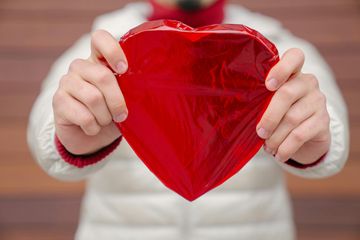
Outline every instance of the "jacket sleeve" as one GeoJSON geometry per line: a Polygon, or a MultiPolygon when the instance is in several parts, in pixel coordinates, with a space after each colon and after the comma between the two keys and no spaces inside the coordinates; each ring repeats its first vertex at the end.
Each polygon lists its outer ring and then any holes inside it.
{"type": "Polygon", "coordinates": [[[344,100],[340,92],[333,74],[331,70],[314,46],[307,42],[294,36],[290,33],[285,31],[280,38],[279,45],[282,48],[278,50],[281,53],[290,48],[296,47],[304,51],[305,55],[305,63],[303,67],[303,72],[314,74],[318,79],[321,91],[326,95],[327,101],[327,109],[330,117],[331,144],[328,152],[318,161],[313,164],[302,166],[295,164],[283,163],[279,163],[282,168],[291,173],[300,176],[308,178],[321,178],[333,175],[339,172],[343,167],[348,158],[349,148],[349,133],[348,114],[344,100]]]}
{"type": "Polygon", "coordinates": [[[44,81],[41,87],[40,93],[34,104],[30,114],[27,135],[27,141],[33,156],[41,167],[50,175],[58,179],[65,180],[80,180],[95,172],[104,166],[113,156],[113,151],[119,143],[120,139],[116,141],[109,147],[92,156],[75,156],[66,151],[61,144],[56,138],[55,133],[54,119],[52,105],[52,98],[58,86],[59,81],[63,75],[67,73],[70,62],[77,58],[87,58],[90,54],[90,35],[84,35],[57,60],[53,65],[48,75],[44,81]],[[78,164],[82,161],[81,165],[78,164]]]}

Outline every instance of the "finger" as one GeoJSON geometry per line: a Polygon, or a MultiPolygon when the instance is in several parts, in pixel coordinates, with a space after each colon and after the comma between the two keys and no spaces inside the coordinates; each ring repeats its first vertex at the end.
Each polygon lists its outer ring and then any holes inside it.
{"type": "Polygon", "coordinates": [[[265,142],[265,148],[270,154],[275,155],[279,146],[286,138],[292,130],[293,130],[303,122],[310,117],[317,111],[318,107],[314,104],[317,99],[314,93],[313,95],[308,95],[294,103],[290,108],[281,121],[270,137],[265,142]]]}
{"type": "Polygon", "coordinates": [[[110,66],[114,72],[121,74],[125,73],[127,71],[128,65],[126,57],[120,45],[116,39],[112,35],[106,31],[102,30],[97,30],[92,34],[91,41],[91,54],[90,59],[94,62],[101,62],[101,64],[104,59],[110,66]]]}
{"type": "Polygon", "coordinates": [[[60,87],[70,95],[86,106],[95,117],[97,122],[102,126],[106,126],[112,122],[112,117],[108,108],[105,101],[103,94],[93,85],[87,82],[79,76],[75,74],[67,74],[61,79],[60,83],[60,87]]]}
{"type": "Polygon", "coordinates": [[[53,101],[54,111],[56,118],[63,122],[62,124],[73,124],[81,127],[81,128],[86,135],[92,136],[98,134],[101,129],[97,122],[95,118],[87,108],[87,107],[72,97],[64,91],[59,90],[54,94],[53,101]]]}
{"type": "Polygon", "coordinates": [[[305,58],[304,54],[301,50],[296,48],[292,48],[285,52],[282,57],[280,61],[271,69],[268,75],[265,83],[268,90],[273,91],[277,90],[280,86],[286,82],[291,76],[295,75],[300,72],[304,63],[305,58]]]}
{"type": "Polygon", "coordinates": [[[294,103],[299,99],[306,95],[309,86],[302,83],[302,79],[299,77],[295,77],[282,86],[276,91],[256,128],[258,134],[260,138],[266,139],[270,137],[282,119],[293,103],[294,103]]]}
{"type": "Polygon", "coordinates": [[[306,120],[299,126],[290,132],[290,133],[279,147],[275,157],[278,161],[285,162],[301,148],[303,144],[310,140],[319,134],[321,127],[319,127],[322,123],[320,119],[320,114],[316,114],[306,120]]]}
{"type": "Polygon", "coordinates": [[[84,79],[98,88],[105,98],[106,104],[112,116],[114,121],[121,122],[125,120],[127,116],[128,112],[126,107],[125,100],[115,77],[109,69],[104,66],[97,64],[92,63],[88,61],[79,59],[73,62],[70,66],[70,71],[75,72],[80,75],[80,77],[84,79]]]}
{"type": "Polygon", "coordinates": [[[121,136],[121,134],[117,127],[114,123],[109,124],[109,125],[102,128],[97,135],[91,136],[84,134],[84,131],[80,127],[78,128],[72,129],[73,134],[72,135],[57,133],[57,135],[66,148],[70,152],[73,154],[78,155],[90,154],[95,152],[95,149],[100,149],[109,145],[116,139],[121,136]],[[77,135],[78,141],[73,141],[73,135],[77,135]],[[65,144],[70,143],[72,144],[65,144]],[[86,144],[83,143],[86,142],[86,144]]]}

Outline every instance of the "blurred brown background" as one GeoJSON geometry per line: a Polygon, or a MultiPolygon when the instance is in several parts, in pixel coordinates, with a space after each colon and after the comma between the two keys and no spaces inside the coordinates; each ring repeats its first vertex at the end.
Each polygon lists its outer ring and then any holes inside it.
{"type": "MultiPolygon", "coordinates": [[[[89,31],[93,18],[98,15],[121,7],[127,1],[119,0],[64,0],[60,1],[50,0],[0,0],[0,164],[0,240],[34,239],[41,240],[46,239],[59,240],[72,239],[76,227],[83,183],[67,183],[56,181],[42,172],[31,157],[26,144],[26,129],[28,115],[41,83],[53,61],[82,34],[89,31]]],[[[300,240],[351,240],[360,239],[360,91],[359,69],[360,65],[360,2],[356,0],[275,0],[271,1],[259,0],[236,0],[251,9],[279,19],[287,28],[316,45],[334,70],[348,105],[351,123],[351,150],[349,162],[340,175],[324,180],[307,180],[289,175],[289,187],[293,197],[296,221],[300,240]]]]}

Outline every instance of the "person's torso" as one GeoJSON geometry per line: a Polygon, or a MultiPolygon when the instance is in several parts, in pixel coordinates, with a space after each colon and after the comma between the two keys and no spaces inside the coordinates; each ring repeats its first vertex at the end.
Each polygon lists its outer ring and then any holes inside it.
{"type": "MultiPolygon", "coordinates": [[[[192,202],[187,201],[163,185],[144,165],[124,139],[106,166],[88,179],[87,188],[82,208],[81,221],[76,238],[82,240],[101,239],[120,239],[195,240],[224,239],[228,240],[251,239],[279,239],[289,240],[293,239],[293,225],[287,192],[284,185],[283,174],[279,166],[261,149],[247,165],[225,183],[192,202]]],[[[123,9],[99,18],[95,23],[95,28],[105,28],[118,38],[128,30],[144,21],[149,7],[146,3],[134,3],[123,9]]],[[[258,16],[232,4],[226,8],[224,23],[241,23],[255,28],[268,37],[279,27],[277,22],[262,16],[258,16]],[[273,21],[264,26],[266,20],[273,21]],[[249,19],[253,19],[252,25],[249,19]]]]}

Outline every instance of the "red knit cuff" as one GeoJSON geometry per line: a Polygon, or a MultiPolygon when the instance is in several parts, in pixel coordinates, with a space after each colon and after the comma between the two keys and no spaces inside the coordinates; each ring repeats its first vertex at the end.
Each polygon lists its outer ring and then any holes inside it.
{"type": "Polygon", "coordinates": [[[70,164],[79,168],[82,168],[96,163],[102,160],[103,159],[112,152],[114,151],[119,144],[122,138],[122,136],[113,141],[110,145],[106,146],[94,153],[85,155],[76,155],[69,152],[60,141],[55,133],[55,145],[57,150],[64,161],[70,164]]]}
{"type": "Polygon", "coordinates": [[[313,167],[319,164],[324,160],[327,153],[324,154],[324,155],[314,162],[313,163],[305,164],[300,163],[292,159],[290,159],[287,161],[285,163],[293,167],[301,169],[305,169],[311,167],[313,167]]]}

